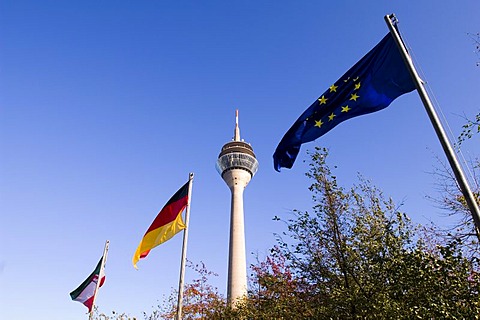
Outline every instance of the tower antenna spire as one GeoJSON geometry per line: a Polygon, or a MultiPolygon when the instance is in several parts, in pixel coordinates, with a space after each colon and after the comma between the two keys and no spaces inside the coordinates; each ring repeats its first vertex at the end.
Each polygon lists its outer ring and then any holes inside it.
{"type": "Polygon", "coordinates": [[[233,141],[240,141],[240,133],[238,117],[239,119],[239,112],[237,108],[236,111],[235,126],[234,137],[233,141]]]}

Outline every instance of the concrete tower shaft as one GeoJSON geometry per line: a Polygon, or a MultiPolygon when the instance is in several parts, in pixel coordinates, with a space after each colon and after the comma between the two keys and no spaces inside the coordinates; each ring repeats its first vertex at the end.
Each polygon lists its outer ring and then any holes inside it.
{"type": "Polygon", "coordinates": [[[238,124],[238,110],[236,110],[236,121],[233,141],[226,143],[223,147],[219,155],[216,165],[217,170],[231,191],[230,241],[229,246],[228,280],[227,285],[227,300],[230,305],[234,306],[237,300],[247,295],[247,277],[244,220],[243,193],[245,188],[258,169],[258,162],[251,146],[247,143],[240,140],[240,132],[238,124]]]}

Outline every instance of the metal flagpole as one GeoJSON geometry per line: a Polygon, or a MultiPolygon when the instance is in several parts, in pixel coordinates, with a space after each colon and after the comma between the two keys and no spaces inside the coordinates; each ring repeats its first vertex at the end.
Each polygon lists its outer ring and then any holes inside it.
{"type": "Polygon", "coordinates": [[[106,240],[106,241],[102,257],[102,261],[95,289],[92,303],[92,307],[91,311],[89,315],[89,320],[91,320],[93,319],[93,315],[95,304],[96,296],[100,285],[102,274],[102,272],[104,269],[108,252],[109,242],[109,240],[106,240]]]}
{"type": "Polygon", "coordinates": [[[189,225],[190,207],[192,186],[194,174],[190,172],[189,176],[188,199],[185,216],[185,225],[186,227],[184,231],[183,240],[182,253],[180,274],[178,294],[177,313],[176,319],[181,320],[182,315],[183,299],[184,276],[185,272],[186,255],[187,249],[188,233],[189,225]]]}
{"type": "Polygon", "coordinates": [[[420,97],[445,153],[468,206],[474,221],[477,236],[480,241],[480,236],[479,232],[480,228],[480,210],[462,170],[454,151],[449,142],[442,125],[419,76],[397,30],[394,26],[398,21],[394,14],[384,16],[385,20],[391,33],[395,40],[415,84],[420,97]]]}

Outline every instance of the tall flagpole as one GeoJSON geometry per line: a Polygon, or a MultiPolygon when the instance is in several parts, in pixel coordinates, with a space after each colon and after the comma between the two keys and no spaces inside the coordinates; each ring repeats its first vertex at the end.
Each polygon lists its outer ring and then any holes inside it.
{"type": "Polygon", "coordinates": [[[185,223],[186,227],[184,231],[183,240],[182,253],[180,274],[178,294],[177,313],[176,319],[181,320],[182,316],[183,298],[184,279],[186,259],[187,247],[188,235],[189,225],[190,207],[192,186],[194,174],[190,172],[189,176],[188,199],[185,216],[185,223]]]}
{"type": "Polygon", "coordinates": [[[445,153],[456,178],[458,184],[465,199],[474,221],[477,236],[480,241],[480,210],[462,170],[454,151],[449,142],[442,125],[419,76],[397,30],[394,26],[398,21],[393,13],[384,17],[390,31],[393,36],[407,67],[408,68],[427,113],[438,137],[445,153]]]}
{"type": "Polygon", "coordinates": [[[106,240],[106,241],[102,257],[102,260],[98,277],[94,293],[91,312],[89,314],[89,320],[92,320],[94,311],[96,297],[101,282],[102,272],[104,269],[107,257],[109,244],[109,240],[106,240]]]}

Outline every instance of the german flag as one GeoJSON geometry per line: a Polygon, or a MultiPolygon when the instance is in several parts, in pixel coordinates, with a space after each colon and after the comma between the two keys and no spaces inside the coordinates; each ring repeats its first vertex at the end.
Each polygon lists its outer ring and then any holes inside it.
{"type": "Polygon", "coordinates": [[[149,254],[150,250],[172,238],[177,233],[186,228],[185,224],[182,217],[182,213],[188,203],[188,192],[190,180],[176,192],[165,205],[158,214],[146,232],[134,254],[132,261],[135,268],[138,269],[136,264],[139,260],[144,258],[149,254]]]}

